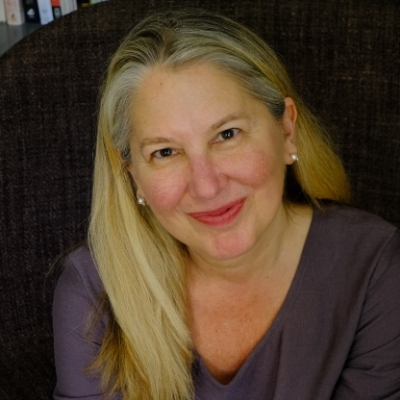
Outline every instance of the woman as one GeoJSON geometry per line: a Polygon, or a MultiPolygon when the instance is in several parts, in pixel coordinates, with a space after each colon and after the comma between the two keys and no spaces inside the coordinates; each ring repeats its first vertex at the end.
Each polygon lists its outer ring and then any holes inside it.
{"type": "Polygon", "coordinates": [[[395,228],[374,216],[342,206],[349,201],[349,187],[345,172],[318,122],[300,101],[276,55],[263,41],[243,27],[227,18],[200,11],[153,15],[134,28],[113,57],[105,81],[100,110],[92,209],[88,244],[69,255],[55,293],[54,310],[55,353],[58,379],[54,399],[76,398],[171,399],[400,399],[400,273],[400,240],[395,228]]]}

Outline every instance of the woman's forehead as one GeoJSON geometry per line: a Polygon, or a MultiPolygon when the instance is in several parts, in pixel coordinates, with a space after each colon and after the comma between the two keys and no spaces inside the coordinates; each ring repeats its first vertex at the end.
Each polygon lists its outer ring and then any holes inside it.
{"type": "Polygon", "coordinates": [[[132,127],[131,146],[142,149],[147,146],[151,146],[169,143],[181,143],[189,141],[205,140],[207,143],[219,131],[232,128],[239,128],[246,131],[257,129],[257,126],[267,120],[273,124],[274,120],[264,103],[247,94],[245,90],[229,77],[214,75],[213,71],[202,69],[193,69],[167,75],[166,79],[159,76],[153,78],[148,75],[148,84],[143,86],[132,108],[132,127]]]}
{"type": "Polygon", "coordinates": [[[187,116],[202,118],[213,115],[213,110],[221,119],[220,113],[227,114],[242,113],[249,103],[251,97],[245,89],[227,72],[210,64],[200,63],[187,66],[172,70],[161,66],[154,67],[146,76],[135,94],[132,106],[132,117],[136,123],[142,121],[148,123],[156,122],[160,119],[165,120],[187,116]]]}

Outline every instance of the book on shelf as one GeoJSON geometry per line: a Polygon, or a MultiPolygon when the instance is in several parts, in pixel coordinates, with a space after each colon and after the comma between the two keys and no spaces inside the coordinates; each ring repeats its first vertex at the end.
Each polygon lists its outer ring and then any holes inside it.
{"type": "Polygon", "coordinates": [[[40,20],[40,24],[44,25],[52,21],[53,21],[53,13],[52,9],[51,0],[37,0],[39,12],[40,20]]]}
{"type": "Polygon", "coordinates": [[[51,4],[52,8],[53,16],[54,19],[60,18],[62,16],[61,5],[60,0],[51,0],[51,4]]]}
{"type": "Polygon", "coordinates": [[[77,0],[60,0],[61,8],[62,15],[65,15],[77,10],[78,9],[77,4],[77,0]]]}
{"type": "Polygon", "coordinates": [[[5,5],[4,0],[0,0],[0,23],[2,22],[6,22],[7,18],[6,20],[6,16],[5,5]]]}
{"type": "Polygon", "coordinates": [[[25,15],[23,7],[22,2],[21,0],[5,0],[5,7],[7,23],[11,25],[22,25],[25,21],[25,15]]]}
{"type": "Polygon", "coordinates": [[[25,18],[25,22],[29,22],[38,23],[40,22],[40,19],[38,5],[37,0],[22,0],[25,18]]]}

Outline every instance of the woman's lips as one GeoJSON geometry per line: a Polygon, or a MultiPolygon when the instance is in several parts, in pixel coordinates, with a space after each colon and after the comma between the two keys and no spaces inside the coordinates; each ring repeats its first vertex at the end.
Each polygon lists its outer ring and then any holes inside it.
{"type": "Polygon", "coordinates": [[[189,213],[188,215],[200,222],[206,225],[210,225],[215,226],[228,224],[235,219],[240,212],[244,204],[245,199],[242,199],[232,202],[217,209],[208,211],[202,212],[189,213]]]}

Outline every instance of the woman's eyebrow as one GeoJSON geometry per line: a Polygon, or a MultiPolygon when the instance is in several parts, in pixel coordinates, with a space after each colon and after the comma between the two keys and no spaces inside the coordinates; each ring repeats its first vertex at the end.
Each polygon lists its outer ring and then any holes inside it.
{"type": "MultiPolygon", "coordinates": [[[[232,113],[225,116],[210,126],[209,131],[213,131],[218,129],[225,124],[235,120],[246,119],[248,115],[241,113],[232,113]]],[[[156,136],[158,137],[145,138],[141,141],[140,146],[140,150],[147,146],[151,145],[162,144],[166,144],[175,142],[174,138],[168,137],[156,136]]]]}
{"type": "Polygon", "coordinates": [[[174,139],[167,137],[154,137],[150,138],[145,138],[141,141],[140,146],[141,151],[145,146],[151,145],[163,143],[170,143],[174,142],[174,139]]]}
{"type": "Polygon", "coordinates": [[[236,120],[243,119],[247,118],[247,115],[242,113],[231,113],[221,119],[215,123],[211,125],[210,130],[216,130],[218,129],[225,124],[232,121],[236,120]]]}

